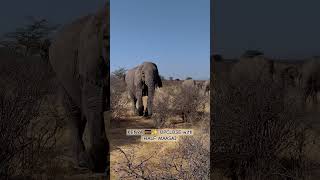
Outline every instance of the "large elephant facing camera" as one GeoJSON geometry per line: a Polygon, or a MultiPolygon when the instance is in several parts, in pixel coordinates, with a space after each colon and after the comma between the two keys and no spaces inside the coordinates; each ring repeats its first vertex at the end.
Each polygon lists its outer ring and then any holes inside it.
{"type": "Polygon", "coordinates": [[[52,67],[55,72],[63,93],[64,105],[70,116],[69,121],[71,136],[72,150],[77,164],[81,167],[88,168],[95,172],[103,172],[107,169],[108,163],[109,143],[106,134],[104,122],[104,111],[110,110],[109,103],[109,45],[109,5],[106,5],[103,9],[97,13],[80,18],[70,24],[63,27],[57,34],[49,50],[49,59],[52,67]],[[89,137],[89,147],[86,148],[82,139],[86,125],[88,125],[89,137]]]}
{"type": "Polygon", "coordinates": [[[128,92],[133,105],[132,104],[132,108],[133,112],[137,115],[151,116],[153,112],[152,111],[153,99],[155,92],[155,88],[158,87],[162,87],[162,83],[156,64],[155,64],[151,62],[144,62],[144,63],[132,69],[128,70],[128,71],[125,77],[125,80],[127,87],[128,92]],[[143,95],[148,97],[147,102],[147,108],[143,108],[143,104],[142,99],[143,95]]]}

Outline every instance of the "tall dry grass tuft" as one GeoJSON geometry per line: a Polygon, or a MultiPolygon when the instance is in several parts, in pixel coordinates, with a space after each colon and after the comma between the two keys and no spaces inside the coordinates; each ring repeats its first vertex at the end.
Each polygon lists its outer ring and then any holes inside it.
{"type": "Polygon", "coordinates": [[[53,75],[46,70],[47,66],[43,61],[39,60],[35,57],[25,58],[21,58],[17,56],[11,56],[1,60],[0,68],[0,145],[0,177],[5,179],[14,176],[22,176],[27,177],[40,172],[45,162],[51,161],[52,149],[55,146],[57,138],[57,133],[61,128],[60,120],[55,118],[56,114],[55,109],[47,101],[48,95],[53,93],[55,88],[52,85],[52,79],[53,75]]]}

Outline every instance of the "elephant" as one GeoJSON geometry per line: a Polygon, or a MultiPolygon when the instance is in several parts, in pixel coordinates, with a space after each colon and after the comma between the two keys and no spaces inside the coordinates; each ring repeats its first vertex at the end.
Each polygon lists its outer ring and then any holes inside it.
{"type": "Polygon", "coordinates": [[[189,80],[184,80],[182,84],[183,87],[189,87],[193,88],[197,86],[196,81],[191,79],[187,79],[189,80]]]}
{"type": "Polygon", "coordinates": [[[273,82],[275,78],[275,74],[274,61],[267,59],[268,58],[257,56],[259,57],[249,58],[242,58],[237,62],[235,63],[230,71],[230,75],[231,81],[232,83],[241,84],[243,81],[245,79],[249,81],[255,81],[261,79],[267,80],[271,82],[273,82]]]}
{"type": "Polygon", "coordinates": [[[320,59],[312,59],[304,64],[302,68],[302,85],[304,90],[305,100],[306,100],[310,97],[311,97],[313,102],[316,103],[318,103],[317,96],[320,90],[320,59]]]}
{"type": "Polygon", "coordinates": [[[71,145],[74,158],[77,166],[87,168],[94,172],[105,172],[109,164],[108,160],[109,150],[109,141],[106,134],[104,119],[104,112],[110,110],[110,97],[109,74],[110,70],[109,63],[109,16],[109,4],[106,4],[103,8],[96,13],[81,17],[71,23],[64,26],[61,30],[57,32],[49,49],[49,60],[52,68],[56,75],[57,79],[60,84],[64,106],[71,117],[68,119],[71,135],[71,145]],[[82,139],[86,125],[88,125],[89,137],[89,147],[86,148],[82,139]]]}
{"type": "Polygon", "coordinates": [[[128,70],[126,74],[125,79],[126,84],[128,93],[133,105],[132,106],[133,112],[137,115],[142,116],[152,116],[153,110],[152,111],[153,100],[155,92],[155,87],[161,88],[162,86],[162,82],[159,74],[158,69],[156,64],[151,62],[144,62],[141,64],[134,68],[128,70]],[[146,108],[143,107],[142,99],[143,96],[148,96],[146,108]],[[138,107],[135,106],[137,105],[138,107]]]}

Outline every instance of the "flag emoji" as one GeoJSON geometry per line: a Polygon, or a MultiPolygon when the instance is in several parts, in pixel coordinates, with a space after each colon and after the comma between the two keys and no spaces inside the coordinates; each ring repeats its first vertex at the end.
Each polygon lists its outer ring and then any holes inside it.
{"type": "Polygon", "coordinates": [[[145,129],[144,132],[144,134],[151,135],[152,134],[152,130],[150,129],[145,129]]]}

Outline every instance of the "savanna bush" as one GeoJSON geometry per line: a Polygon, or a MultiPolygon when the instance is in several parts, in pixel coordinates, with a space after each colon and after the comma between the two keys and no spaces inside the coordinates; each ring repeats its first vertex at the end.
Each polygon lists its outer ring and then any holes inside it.
{"type": "Polygon", "coordinates": [[[48,96],[54,93],[55,89],[52,77],[54,76],[47,71],[47,64],[35,57],[26,58],[12,55],[1,60],[0,67],[0,156],[0,177],[5,179],[14,176],[30,176],[43,170],[43,164],[51,160],[50,157],[53,147],[55,147],[57,138],[57,133],[61,128],[61,122],[56,118],[56,112],[47,100],[48,96]]]}
{"type": "Polygon", "coordinates": [[[111,74],[110,81],[110,86],[111,92],[110,90],[111,102],[111,106],[112,118],[115,119],[121,118],[127,114],[127,106],[129,102],[128,94],[126,90],[126,85],[123,79],[119,78],[118,76],[112,75],[111,74]]]}
{"type": "Polygon", "coordinates": [[[216,80],[213,93],[213,105],[212,112],[213,118],[211,138],[212,142],[212,147],[213,168],[223,169],[228,176],[235,179],[239,177],[243,179],[279,179],[289,177],[300,179],[304,177],[305,170],[303,153],[304,145],[304,139],[300,137],[305,136],[306,130],[302,123],[304,119],[305,114],[302,91],[297,89],[294,94],[288,94],[286,89],[278,81],[274,81],[270,76],[267,62],[262,59],[252,59],[252,61],[248,60],[241,61],[234,66],[229,77],[222,77],[216,80]],[[286,158],[290,159],[290,167],[282,161],[286,158]]]}
{"type": "Polygon", "coordinates": [[[162,126],[171,119],[175,118],[179,118],[184,122],[192,124],[195,124],[203,120],[206,115],[204,108],[209,101],[209,96],[202,93],[201,89],[196,87],[182,86],[178,85],[173,85],[161,88],[156,94],[154,103],[155,107],[154,112],[154,117],[157,126],[162,126]]]}

